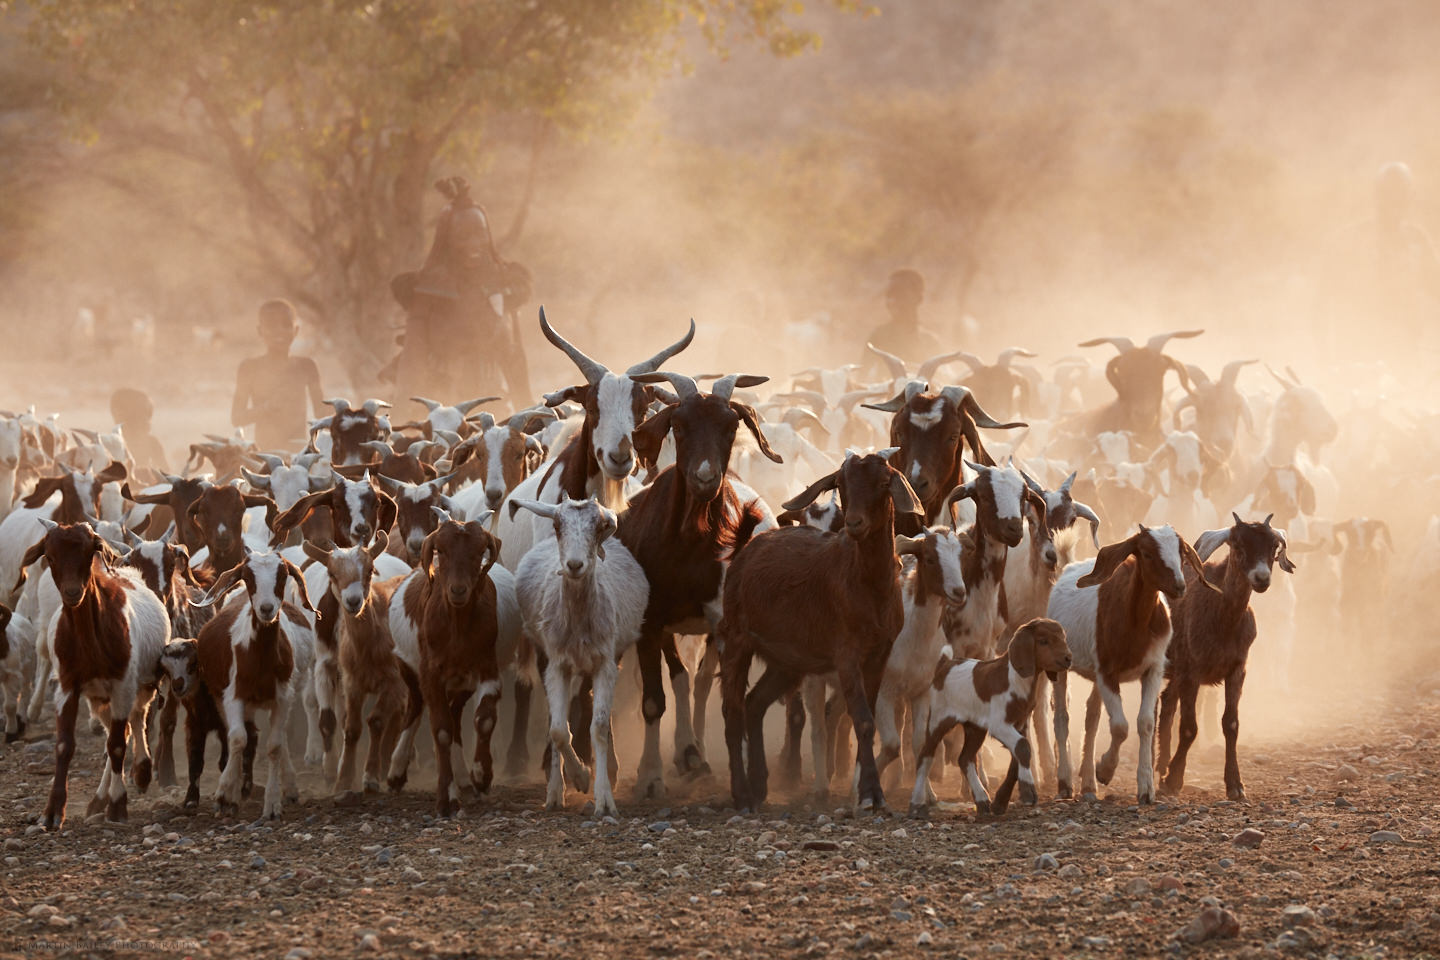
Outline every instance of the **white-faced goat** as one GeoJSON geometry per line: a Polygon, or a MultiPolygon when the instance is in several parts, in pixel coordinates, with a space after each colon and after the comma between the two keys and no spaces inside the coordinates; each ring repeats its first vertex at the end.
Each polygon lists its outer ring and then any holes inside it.
{"type": "MultiPolygon", "coordinates": [[[[143,731],[146,711],[155,693],[160,655],[169,638],[169,620],[163,605],[132,570],[114,569],[119,557],[87,524],[57,525],[47,520],[45,536],[25,553],[16,589],[23,585],[26,567],[44,557],[64,604],[47,626],[58,677],[56,700],[56,762],[54,778],[42,821],[47,830],[58,830],[65,820],[69,765],[75,749],[75,722],[80,699],[84,696],[108,727],[105,762],[99,787],[86,815],[104,812],[108,821],[128,819],[124,772],[127,730],[143,731]]],[[[151,763],[144,736],[131,737],[136,750],[134,772],[137,788],[143,793],[150,781],[151,763]]]]}
{"type": "MultiPolygon", "coordinates": [[[[1140,680],[1141,696],[1137,719],[1139,746],[1137,793],[1140,804],[1155,800],[1153,755],[1156,711],[1171,634],[1170,615],[1159,597],[1163,593],[1172,603],[1186,594],[1187,585],[1182,563],[1199,572],[1202,566],[1193,548],[1168,526],[1154,529],[1143,527],[1125,541],[1103,546],[1096,558],[1069,564],[1058,579],[1049,601],[1049,616],[1064,627],[1073,657],[1072,670],[1058,675],[1055,684],[1055,733],[1060,797],[1071,796],[1067,684],[1068,672],[1073,672],[1093,682],[1094,688],[1087,702],[1081,777],[1084,794],[1095,794],[1095,780],[1109,784],[1118,762],[1119,749],[1129,732],[1120,693],[1120,684],[1140,680]],[[1110,745],[1097,766],[1093,756],[1102,700],[1110,721],[1110,745]]],[[[1206,590],[1220,591],[1201,576],[1196,579],[1206,590]]]]}
{"type": "Polygon", "coordinates": [[[607,762],[611,751],[610,714],[620,657],[638,640],[650,590],[644,572],[625,546],[613,538],[617,525],[615,514],[593,500],[573,501],[566,498],[558,506],[527,500],[510,500],[510,511],[522,507],[552,521],[556,537],[538,543],[526,554],[517,571],[516,589],[526,630],[539,646],[549,710],[551,747],[547,809],[561,809],[564,801],[564,773],[584,791],[585,770],[572,745],[569,729],[569,707],[585,677],[593,682],[594,703],[590,726],[594,761],[594,792],[595,816],[618,815],[607,762]]]}
{"type": "MultiPolygon", "coordinates": [[[[304,612],[285,601],[290,580],[299,588],[297,592],[307,608],[300,569],[276,552],[249,554],[240,564],[221,574],[203,603],[221,600],[240,581],[245,590],[229,600],[200,633],[193,665],[214,697],[225,726],[229,755],[214,795],[220,811],[236,812],[241,796],[243,759],[247,738],[247,726],[253,724],[256,710],[268,710],[270,717],[267,748],[268,772],[262,818],[279,818],[282,808],[282,774],[285,796],[298,800],[298,788],[286,733],[291,708],[302,706],[314,741],[318,705],[313,703],[314,632],[304,612]]],[[[189,689],[197,677],[170,677],[179,690],[189,689]]],[[[166,668],[181,662],[166,656],[166,668]]]]}

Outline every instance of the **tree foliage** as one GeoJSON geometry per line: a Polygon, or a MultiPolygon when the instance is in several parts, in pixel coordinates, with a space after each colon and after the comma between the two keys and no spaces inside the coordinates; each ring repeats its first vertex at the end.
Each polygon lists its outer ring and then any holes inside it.
{"type": "MultiPolygon", "coordinates": [[[[497,125],[527,131],[537,151],[553,130],[587,135],[621,122],[661,76],[685,67],[691,38],[721,56],[735,43],[761,43],[778,56],[796,54],[819,41],[797,22],[804,8],[789,0],[177,0],[34,0],[0,9],[25,21],[27,43],[55,65],[50,97],[97,156],[117,158],[105,174],[113,185],[163,202],[164,181],[126,175],[125,159],[141,152],[165,158],[149,172],[181,164],[202,172],[243,217],[244,241],[235,252],[237,266],[306,306],[327,330],[356,375],[374,368],[389,326],[388,277],[416,264],[422,250],[427,189],[439,165],[451,173],[477,163],[497,125]]],[[[826,0],[844,8],[854,0],[826,0]]]]}

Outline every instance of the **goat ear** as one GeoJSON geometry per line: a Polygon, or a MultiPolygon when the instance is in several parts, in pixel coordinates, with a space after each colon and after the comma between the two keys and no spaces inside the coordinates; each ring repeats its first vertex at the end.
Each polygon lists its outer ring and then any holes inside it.
{"type": "Polygon", "coordinates": [[[921,536],[912,538],[904,535],[896,535],[894,539],[895,552],[897,556],[912,555],[918,555],[922,550],[925,538],[921,536]]]}
{"type": "Polygon", "coordinates": [[[253,493],[242,496],[246,508],[262,506],[266,509],[265,521],[267,528],[273,525],[278,511],[277,505],[269,495],[253,493]]]}
{"type": "Polygon", "coordinates": [[[1036,672],[1036,656],[1034,631],[1027,625],[1016,632],[1008,648],[1008,654],[1009,662],[1022,677],[1033,677],[1036,672]]]}
{"type": "Polygon", "coordinates": [[[785,510],[776,516],[777,523],[781,526],[797,525],[802,526],[805,524],[805,512],[804,508],[793,510],[785,510]]]}
{"type": "Polygon", "coordinates": [[[422,541],[418,568],[428,581],[431,577],[431,569],[435,547],[435,532],[433,531],[422,541]]]}
{"type": "Polygon", "coordinates": [[[210,606],[222,600],[229,591],[241,577],[245,562],[243,561],[221,574],[212,585],[206,594],[198,601],[191,601],[192,606],[203,607],[210,606]]]}
{"type": "Polygon", "coordinates": [[[836,471],[814,482],[798,495],[782,503],[786,511],[798,511],[808,506],[823,492],[837,488],[839,480],[839,472],[836,471]]]}
{"type": "Polygon", "coordinates": [[[12,592],[18,593],[26,582],[29,567],[41,559],[45,553],[45,546],[48,535],[48,531],[40,540],[28,548],[21,562],[19,573],[12,592]]]}
{"type": "Polygon", "coordinates": [[[1083,588],[1095,586],[1109,579],[1128,558],[1134,554],[1137,538],[1133,536],[1125,540],[1104,546],[1099,550],[1091,572],[1079,578],[1076,582],[1076,587],[1083,588]]]}
{"type": "Polygon", "coordinates": [[[1296,473],[1300,510],[1307,515],[1314,515],[1316,508],[1316,494],[1313,486],[1297,469],[1296,473]]]}
{"type": "Polygon", "coordinates": [[[1037,529],[1042,528],[1048,529],[1048,505],[1044,497],[1026,484],[1024,491],[1025,498],[1035,510],[1037,529]]]}
{"type": "Polygon", "coordinates": [[[547,407],[555,407],[567,401],[579,403],[583,405],[586,393],[590,388],[588,384],[584,385],[567,387],[561,390],[545,394],[542,399],[547,407]]]}
{"type": "Polygon", "coordinates": [[[481,571],[481,575],[482,579],[487,577],[492,567],[495,565],[499,558],[502,542],[500,538],[487,534],[488,542],[485,553],[486,560],[481,571]]]}
{"type": "Polygon", "coordinates": [[[198,498],[192,502],[186,510],[184,520],[189,523],[194,532],[198,535],[203,538],[204,532],[198,518],[198,513],[202,508],[204,503],[203,499],[198,498]]]}
{"type": "Polygon", "coordinates": [[[38,481],[34,490],[21,501],[24,506],[30,509],[35,509],[41,506],[56,492],[61,489],[64,477],[44,477],[38,481]]]}
{"type": "Polygon", "coordinates": [[[656,464],[665,438],[671,430],[674,406],[667,406],[636,428],[633,435],[634,449],[641,463],[648,469],[656,464]]]}
{"type": "Polygon", "coordinates": [[[395,524],[398,514],[398,506],[395,500],[386,494],[376,490],[377,502],[377,531],[389,531],[395,524]]]}
{"type": "Polygon", "coordinates": [[[1196,574],[1200,584],[1217,594],[1223,593],[1222,589],[1209,581],[1205,574],[1204,565],[1194,548],[1182,537],[1177,536],[1181,557],[1182,564],[1188,563],[1196,574]]]}
{"type": "Polygon", "coordinates": [[[1213,553],[1222,545],[1228,542],[1231,532],[1231,528],[1204,531],[1195,542],[1195,550],[1200,561],[1208,560],[1213,553]]]}
{"type": "Polygon", "coordinates": [[[1275,561],[1284,572],[1294,574],[1296,566],[1288,557],[1287,549],[1288,549],[1287,539],[1284,531],[1271,528],[1277,542],[1275,561]]]}
{"type": "Polygon", "coordinates": [[[117,482],[124,481],[127,476],[127,469],[125,465],[117,461],[112,460],[109,465],[96,475],[96,482],[102,484],[110,482],[117,482]]]}
{"type": "Polygon", "coordinates": [[[732,400],[729,404],[732,410],[737,413],[755,438],[761,453],[774,463],[783,463],[782,458],[773,451],[760,427],[758,417],[755,410],[748,405],[741,402],[732,400]]]}
{"type": "Polygon", "coordinates": [[[897,515],[904,514],[911,514],[919,516],[923,519],[925,511],[923,505],[907,481],[901,473],[890,468],[889,490],[897,515]]]}
{"type": "Polygon", "coordinates": [[[145,493],[133,494],[128,482],[122,485],[121,494],[123,498],[137,504],[168,504],[170,500],[170,490],[160,493],[145,493]]]}
{"type": "Polygon", "coordinates": [[[317,613],[309,598],[303,574],[300,569],[291,561],[286,558],[283,562],[287,571],[296,583],[296,591],[303,607],[313,614],[317,613]]]}
{"type": "Polygon", "coordinates": [[[296,502],[292,507],[273,518],[266,516],[273,534],[271,541],[271,547],[277,547],[287,538],[290,531],[305,522],[316,508],[323,505],[330,497],[331,487],[327,486],[324,490],[308,494],[296,502]]]}
{"type": "Polygon", "coordinates": [[[107,541],[95,533],[93,542],[98,553],[107,569],[118,565],[121,561],[120,555],[107,541]]]}

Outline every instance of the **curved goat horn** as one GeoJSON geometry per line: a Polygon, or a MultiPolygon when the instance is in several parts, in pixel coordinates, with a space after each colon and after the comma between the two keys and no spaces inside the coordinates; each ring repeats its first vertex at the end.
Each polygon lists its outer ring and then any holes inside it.
{"type": "Polygon", "coordinates": [[[882,359],[886,364],[893,378],[906,378],[908,374],[905,363],[900,358],[877,347],[872,343],[867,341],[866,346],[871,352],[882,359]]]}
{"type": "Polygon", "coordinates": [[[737,386],[743,389],[759,385],[768,382],[768,377],[755,375],[737,374],[730,374],[717,379],[712,388],[712,394],[721,399],[728,402],[737,386]]]}
{"type": "Polygon", "coordinates": [[[963,362],[971,367],[972,371],[976,369],[979,359],[963,351],[958,351],[939,355],[928,358],[919,366],[918,377],[927,381],[931,379],[940,366],[958,360],[963,362]]]}
{"type": "Polygon", "coordinates": [[[693,339],[696,327],[693,317],[689,322],[689,329],[686,335],[671,345],[663,349],[648,359],[629,367],[626,372],[627,376],[657,372],[663,363],[689,346],[693,339]]]}
{"type": "Polygon", "coordinates": [[[1203,329],[1172,331],[1154,335],[1146,342],[1146,349],[1158,352],[1162,351],[1170,339],[1196,337],[1204,333],[1203,329]]]}
{"type": "Polygon", "coordinates": [[[1129,337],[1101,337],[1085,341],[1078,344],[1081,347],[1091,347],[1109,343],[1116,347],[1119,352],[1123,354],[1135,349],[1135,344],[1129,337]]]}
{"type": "Polygon", "coordinates": [[[548,322],[542,305],[539,309],[539,320],[542,331],[548,341],[561,350],[576,364],[588,384],[597,384],[609,371],[605,366],[589,357],[558,334],[548,322]]]}
{"type": "Polygon", "coordinates": [[[996,365],[1002,367],[1008,367],[1013,359],[1018,356],[1029,359],[1037,358],[1039,355],[1024,348],[1016,347],[1010,347],[1000,352],[997,357],[996,365]]]}
{"type": "Polygon", "coordinates": [[[462,402],[455,404],[455,408],[463,415],[468,415],[474,408],[483,404],[499,400],[503,398],[496,396],[488,396],[462,402]]]}
{"type": "Polygon", "coordinates": [[[1224,366],[1219,382],[1222,387],[1233,388],[1238,378],[1239,373],[1242,367],[1246,365],[1257,363],[1257,359],[1250,359],[1246,360],[1239,360],[1228,363],[1224,366]]]}
{"type": "Polygon", "coordinates": [[[350,411],[351,407],[347,398],[333,398],[323,401],[333,406],[337,414],[344,414],[350,411]]]}
{"type": "Polygon", "coordinates": [[[630,376],[633,380],[643,383],[656,383],[668,381],[674,388],[681,401],[700,395],[699,388],[695,380],[685,375],[668,371],[638,373],[630,376]]]}
{"type": "Polygon", "coordinates": [[[420,396],[411,396],[411,400],[422,404],[427,408],[427,412],[432,412],[444,405],[438,401],[420,396]]]}

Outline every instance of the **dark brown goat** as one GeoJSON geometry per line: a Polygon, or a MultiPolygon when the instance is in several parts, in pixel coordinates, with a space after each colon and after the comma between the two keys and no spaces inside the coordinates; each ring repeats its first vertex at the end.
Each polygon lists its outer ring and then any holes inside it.
{"type": "Polygon", "coordinates": [[[1106,364],[1105,375],[1118,396],[1108,406],[1081,415],[1068,423],[1075,431],[1089,436],[1102,431],[1131,431],[1148,450],[1161,440],[1161,407],[1166,373],[1173,371],[1178,375],[1183,387],[1190,387],[1188,370],[1176,360],[1162,352],[1171,339],[1197,337],[1203,330],[1165,332],[1151,337],[1142,348],[1126,337],[1102,337],[1083,342],[1079,346],[1086,347],[1111,344],[1120,352],[1106,364]]]}
{"type": "Polygon", "coordinates": [[[859,798],[862,805],[880,807],[884,803],[873,752],[875,702],[884,666],[904,618],[894,527],[897,514],[919,515],[923,508],[905,480],[881,455],[848,455],[838,471],[819,480],[783,506],[788,510],[800,509],[826,489],[838,488],[845,519],[844,535],[828,534],[806,527],[783,527],[757,536],[737,553],[725,580],[722,617],[716,634],[722,649],[722,698],[733,798],[738,809],[751,811],[766,798],[768,774],[763,741],[763,719],[768,706],[809,675],[836,672],[858,740],[859,798]],[[767,666],[760,680],[746,693],[750,664],[757,653],[767,666]],[[748,768],[742,749],[748,740],[748,768]]]}
{"type": "Polygon", "coordinates": [[[190,525],[198,531],[201,544],[210,551],[197,576],[203,583],[211,583],[219,573],[232,569],[244,560],[245,548],[243,537],[244,514],[248,508],[260,506],[265,507],[267,526],[275,520],[276,506],[268,495],[243,492],[234,484],[208,485],[184,513],[182,522],[190,525]]]}
{"type": "Polygon", "coordinates": [[[375,399],[368,399],[358,408],[352,408],[346,399],[338,398],[326,401],[334,406],[335,414],[312,422],[310,428],[312,436],[320,430],[328,430],[331,438],[330,461],[337,466],[351,466],[363,463],[372,458],[362,445],[369,441],[383,441],[389,438],[391,427],[388,418],[379,414],[381,409],[390,407],[389,403],[375,399]]]}
{"type": "MultiPolygon", "coordinates": [[[[1187,754],[1197,734],[1196,701],[1200,685],[1225,684],[1225,706],[1221,724],[1225,742],[1225,781],[1228,800],[1246,799],[1238,765],[1238,706],[1245,676],[1248,653],[1257,633],[1250,595],[1268,591],[1275,564],[1289,574],[1296,568],[1286,555],[1286,540],[1283,532],[1272,527],[1270,516],[1263,523],[1246,523],[1232,513],[1235,523],[1231,528],[1204,532],[1195,543],[1196,554],[1203,562],[1224,543],[1230,548],[1224,561],[1205,563],[1203,576],[1220,591],[1189,589],[1171,605],[1172,631],[1165,670],[1167,681],[1160,700],[1158,770],[1164,777],[1162,791],[1177,794],[1183,786],[1187,754]],[[1178,702],[1180,713],[1179,738],[1173,760],[1170,755],[1170,729],[1178,702]]],[[[1186,581],[1194,585],[1200,575],[1194,570],[1186,570],[1186,581]]]]}
{"type": "Polygon", "coordinates": [[[142,490],[139,494],[133,493],[128,483],[121,488],[122,497],[135,503],[154,506],[150,530],[166,529],[161,511],[167,511],[175,523],[175,534],[180,544],[193,554],[205,545],[204,532],[186,519],[190,509],[205,490],[212,485],[208,479],[197,477],[185,477],[166,475],[167,490],[142,490]]]}
{"type": "MultiPolygon", "coordinates": [[[[459,802],[453,796],[452,745],[462,742],[461,718],[466,704],[483,681],[498,691],[499,674],[496,651],[499,630],[496,587],[487,575],[499,556],[500,542],[488,534],[481,523],[444,521],[424,541],[421,552],[419,593],[415,600],[421,611],[418,641],[420,661],[419,682],[424,704],[429,710],[437,770],[437,814],[443,818],[455,814],[459,802]]],[[[473,785],[483,793],[489,788],[494,772],[487,737],[478,737],[477,748],[481,779],[473,785]]],[[[483,698],[476,712],[477,727],[486,719],[493,728],[497,698],[483,698]]]]}
{"type": "Polygon", "coordinates": [[[919,532],[920,525],[942,522],[941,507],[950,491],[962,484],[963,442],[968,444],[975,460],[984,465],[993,465],[994,461],[981,442],[977,428],[1008,429],[1026,426],[1023,422],[1000,423],[984,411],[969,390],[960,386],[949,386],[932,393],[923,381],[911,381],[902,393],[884,403],[863,405],[868,408],[892,413],[890,444],[898,449],[891,458],[892,465],[901,472],[925,508],[921,523],[903,517],[900,532],[913,535],[919,532]]]}
{"type": "MultiPolygon", "coordinates": [[[[643,708],[646,730],[637,790],[642,795],[663,795],[664,785],[659,749],[659,726],[666,704],[661,675],[661,656],[669,664],[672,690],[682,702],[688,695],[689,677],[675,650],[674,634],[712,634],[719,619],[722,579],[731,557],[770,516],[758,497],[744,498],[727,473],[736,432],[742,422],[751,431],[762,454],[773,461],[781,459],[769,448],[753,408],[732,398],[733,390],[766,382],[764,377],[730,375],[717,379],[709,395],[701,392],[693,379],[673,372],[639,376],[652,380],[668,380],[676,389],[679,401],[664,408],[636,431],[636,451],[643,462],[654,463],[667,434],[673,434],[677,462],[659,473],[652,484],[634,497],[620,519],[617,535],[645,571],[651,590],[636,652],[643,685],[643,708]]],[[[675,766],[686,775],[706,769],[689,716],[680,709],[676,725],[675,766]]]]}
{"type": "Polygon", "coordinates": [[[1194,408],[1193,431],[1227,460],[1234,451],[1238,436],[1238,425],[1242,419],[1248,432],[1254,434],[1254,422],[1249,406],[1235,385],[1242,366],[1259,362],[1255,360],[1238,360],[1226,364],[1219,379],[1213,383],[1199,366],[1188,365],[1190,384],[1187,390],[1188,395],[1176,405],[1173,414],[1173,424],[1176,430],[1181,429],[1181,415],[1186,408],[1194,408]]]}

